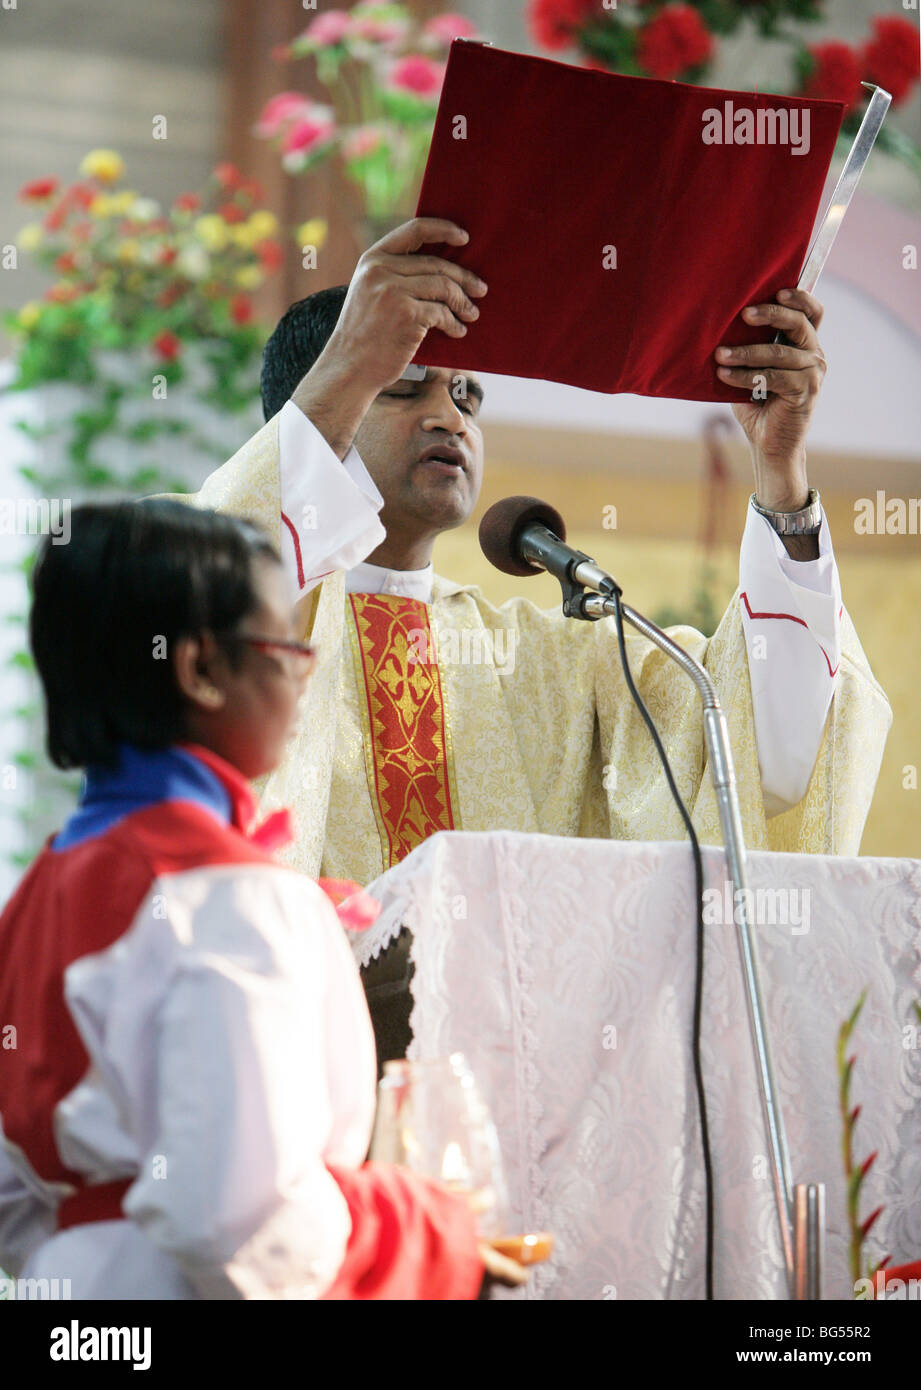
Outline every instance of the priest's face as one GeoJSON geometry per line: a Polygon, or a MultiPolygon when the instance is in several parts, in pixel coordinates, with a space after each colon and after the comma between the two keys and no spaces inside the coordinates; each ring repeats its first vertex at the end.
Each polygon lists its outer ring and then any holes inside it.
{"type": "Polygon", "coordinates": [[[390,540],[419,541],[434,538],[439,532],[459,526],[470,516],[479,495],[483,468],[483,441],[478,417],[484,388],[474,373],[457,368],[427,368],[425,381],[397,380],[387,386],[371,404],[354,442],[384,500],[381,519],[390,540]],[[430,456],[445,453],[444,461],[430,456]]]}

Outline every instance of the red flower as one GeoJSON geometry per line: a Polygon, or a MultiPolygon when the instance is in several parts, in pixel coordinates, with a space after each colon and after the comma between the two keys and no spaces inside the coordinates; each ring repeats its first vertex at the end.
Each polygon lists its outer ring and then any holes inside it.
{"type": "Polygon", "coordinates": [[[539,44],[551,50],[563,49],[574,43],[577,37],[576,31],[600,8],[598,0],[531,0],[528,13],[528,20],[532,35],[539,44]]]}
{"type": "Polygon", "coordinates": [[[56,177],[47,177],[26,183],[19,191],[19,199],[25,201],[44,201],[54,195],[60,183],[56,177]]]}
{"type": "Polygon", "coordinates": [[[876,83],[892,94],[894,104],[901,101],[921,75],[918,30],[911,21],[901,17],[875,17],[872,22],[874,38],[865,45],[861,53],[865,79],[876,83]]]}
{"type": "Polygon", "coordinates": [[[61,273],[68,273],[73,271],[76,267],[76,258],[72,252],[68,252],[57,257],[54,262],[54,268],[61,273]]]}
{"type": "Polygon", "coordinates": [[[236,190],[243,181],[243,177],[234,164],[227,162],[222,162],[215,167],[214,176],[223,187],[229,190],[236,190]]]}
{"type": "Polygon", "coordinates": [[[43,223],[45,229],[49,231],[57,231],[62,227],[67,217],[69,210],[65,199],[62,199],[45,217],[43,223]]]}
{"type": "Polygon", "coordinates": [[[230,300],[230,313],[234,322],[241,325],[248,323],[252,318],[253,314],[252,305],[248,297],[242,294],[237,294],[230,300]]]}
{"type": "Polygon", "coordinates": [[[222,204],[218,209],[218,214],[226,223],[239,223],[245,220],[246,214],[242,208],[235,204],[231,203],[222,204]]]}
{"type": "Polygon", "coordinates": [[[255,203],[263,201],[265,197],[265,190],[259,181],[254,179],[243,180],[237,191],[240,196],[244,197],[255,203]]]}
{"type": "Polygon", "coordinates": [[[157,254],[157,263],[161,265],[171,265],[176,259],[178,253],[176,247],[166,246],[162,246],[157,254]]]}
{"type": "Polygon", "coordinates": [[[195,193],[181,193],[175,200],[173,206],[176,211],[189,212],[196,211],[200,206],[200,199],[195,193]]]}
{"type": "Polygon", "coordinates": [[[864,94],[860,81],[860,72],[856,54],[846,43],[832,40],[828,42],[810,46],[807,50],[815,65],[803,88],[802,95],[812,98],[843,101],[849,113],[860,104],[864,94]]]}
{"type": "Polygon", "coordinates": [[[707,60],[713,51],[712,38],[698,12],[688,4],[674,4],[666,7],[640,31],[637,50],[637,61],[644,70],[655,78],[671,79],[707,60]]]}
{"type": "Polygon", "coordinates": [[[284,260],[284,253],[281,244],[274,240],[266,240],[259,243],[255,248],[262,268],[269,272],[274,272],[280,268],[284,260]]]}
{"type": "Polygon", "coordinates": [[[174,283],[167,286],[160,294],[157,298],[157,303],[158,307],[169,308],[184,292],[182,284],[174,283]]]}
{"type": "Polygon", "coordinates": [[[85,184],[78,183],[71,186],[67,191],[65,197],[78,207],[84,210],[88,209],[98,195],[97,191],[85,184]]]}
{"type": "Polygon", "coordinates": [[[174,360],[179,356],[181,345],[179,338],[172,332],[168,330],[163,330],[153,339],[153,347],[162,358],[168,361],[174,360]]]}

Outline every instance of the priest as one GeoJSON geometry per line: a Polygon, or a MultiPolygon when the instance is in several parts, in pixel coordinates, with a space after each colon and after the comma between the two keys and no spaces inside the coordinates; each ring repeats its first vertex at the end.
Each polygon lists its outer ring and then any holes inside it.
{"type": "MultiPolygon", "coordinates": [[[[403,375],[430,327],[459,339],[488,304],[488,289],[472,271],[425,251],[427,244],[464,246],[468,233],[448,220],[418,217],[393,230],[362,255],[349,286],[319,292],[292,306],[268,341],[263,366],[264,427],[188,501],[254,518],[276,538],[298,597],[301,626],[319,653],[298,733],[280,767],[259,786],[265,811],[290,804],[297,811],[298,835],[287,860],[308,874],[370,882],[436,831],[510,829],[548,834],[654,840],[683,838],[685,832],[646,730],[624,684],[613,620],[582,624],[517,597],[497,609],[475,587],[434,574],[431,551],[438,534],[467,521],[477,501],[483,471],[482,384],[473,371],[428,368],[422,381],[403,375]]],[[[805,439],[826,366],[817,335],[823,309],[814,296],[791,288],[744,311],[748,324],[780,328],[786,341],[716,351],[720,379],[758,395],[733,407],[750,445],[755,485],[741,542],[739,586],[711,639],[685,626],[670,631],[705,666],[715,683],[729,722],[746,842],[751,849],[857,854],[892,715],[843,606],[827,520],[807,477],[805,439]]],[[[645,638],[627,638],[633,677],[655,720],[702,843],[721,843],[698,697],[684,675],[645,638]]],[[[409,1038],[406,932],[366,976],[381,1061],[401,1054],[409,1038]]]]}

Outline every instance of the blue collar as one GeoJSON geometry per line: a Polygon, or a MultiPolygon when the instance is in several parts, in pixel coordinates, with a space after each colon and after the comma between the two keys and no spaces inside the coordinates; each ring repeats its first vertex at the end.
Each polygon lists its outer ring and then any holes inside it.
{"type": "Polygon", "coordinates": [[[179,746],[149,752],[124,743],[119,748],[119,765],[113,770],[92,765],[87,768],[77,809],[49,845],[53,851],[62,851],[103,834],[131,814],[157,803],[168,801],[193,802],[205,808],[224,824],[236,822],[236,799],[232,790],[241,775],[213,754],[208,755],[210,766],[193,753],[179,746]],[[225,781],[216,769],[225,767],[229,775],[225,781]]]}

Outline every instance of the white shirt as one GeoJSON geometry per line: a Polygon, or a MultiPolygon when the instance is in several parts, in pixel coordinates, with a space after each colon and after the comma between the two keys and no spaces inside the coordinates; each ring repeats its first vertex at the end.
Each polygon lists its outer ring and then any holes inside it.
{"type": "MultiPolygon", "coordinates": [[[[769,522],[749,506],[740,551],[739,580],[743,627],[747,646],[756,735],[766,814],[775,815],[800,801],[807,790],[835,688],[840,654],[841,590],[827,521],[823,516],[817,561],[793,561],[769,522]]],[[[387,536],[378,514],[384,502],[353,444],[341,462],[322,434],[291,401],[281,411],[279,435],[282,512],[282,556],[297,599],[310,591],[328,573],[344,568],[347,592],[391,593],[431,603],[433,570],[396,571],[368,564],[365,559],[387,536]]]]}

